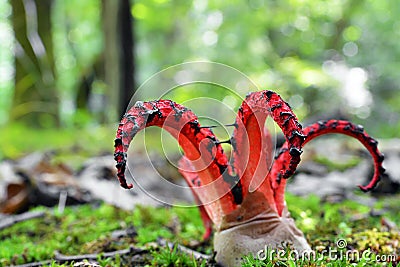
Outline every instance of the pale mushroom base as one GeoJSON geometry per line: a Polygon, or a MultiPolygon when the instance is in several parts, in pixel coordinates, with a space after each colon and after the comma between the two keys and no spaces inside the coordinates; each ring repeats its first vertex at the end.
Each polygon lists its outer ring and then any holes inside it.
{"type": "Polygon", "coordinates": [[[224,230],[215,233],[214,240],[214,249],[216,252],[216,262],[226,267],[237,266],[241,266],[242,261],[242,257],[251,253],[255,258],[268,257],[265,253],[266,248],[274,250],[277,249],[284,249],[285,244],[287,244],[300,255],[306,251],[312,251],[302,232],[298,229],[286,208],[280,218],[276,212],[269,210],[254,217],[250,220],[224,230]]]}

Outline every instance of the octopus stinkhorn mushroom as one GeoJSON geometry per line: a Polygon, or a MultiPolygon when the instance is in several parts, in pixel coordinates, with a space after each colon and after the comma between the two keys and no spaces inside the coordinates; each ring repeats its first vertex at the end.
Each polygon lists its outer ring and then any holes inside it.
{"type": "Polygon", "coordinates": [[[184,153],[179,163],[180,171],[193,193],[195,200],[199,204],[200,212],[205,228],[204,239],[210,238],[214,224],[216,231],[214,238],[214,247],[217,262],[224,266],[235,266],[240,265],[242,255],[255,254],[266,247],[273,249],[280,247],[282,242],[289,243],[299,254],[311,249],[303,234],[296,226],[287,209],[284,196],[286,179],[294,173],[299,162],[303,146],[316,137],[330,133],[338,133],[354,137],[361,142],[374,158],[374,176],[368,184],[360,187],[364,192],[374,188],[384,171],[382,164],[384,157],[377,147],[377,141],[369,136],[362,127],[343,120],[320,121],[307,127],[303,128],[289,106],[279,95],[272,91],[259,91],[248,94],[238,110],[233,135],[230,140],[233,150],[231,161],[225,155],[220,142],[209,127],[201,127],[196,116],[191,110],[170,100],[161,100],[145,102],[137,102],[123,117],[117,130],[115,142],[115,156],[118,178],[122,187],[128,189],[133,187],[126,182],[125,175],[128,148],[131,141],[138,132],[146,127],[153,126],[161,127],[176,138],[184,153]],[[271,136],[264,123],[269,115],[281,129],[286,141],[277,154],[273,155],[271,136]]]}

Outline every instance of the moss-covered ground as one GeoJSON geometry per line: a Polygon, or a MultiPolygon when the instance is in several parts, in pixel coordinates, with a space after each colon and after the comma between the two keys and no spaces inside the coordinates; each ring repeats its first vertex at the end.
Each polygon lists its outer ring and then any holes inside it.
{"type": "MultiPolygon", "coordinates": [[[[205,254],[212,255],[212,242],[200,243],[203,228],[197,208],[167,207],[151,207],[139,206],[132,212],[122,210],[106,204],[92,204],[66,208],[62,214],[55,210],[46,210],[44,217],[33,219],[15,224],[0,231],[0,266],[15,265],[48,260],[48,266],[73,266],[73,263],[59,263],[55,261],[55,251],[64,255],[97,254],[96,262],[101,266],[208,266],[213,264],[211,260],[196,260],[189,255],[181,252],[176,247],[170,248],[157,242],[161,238],[172,244],[179,244],[205,254]],[[133,248],[130,253],[116,257],[103,257],[104,253],[129,248],[133,248]],[[122,236],[115,233],[119,230],[128,230],[122,236]]],[[[292,260],[288,253],[286,258],[269,258],[262,261],[247,257],[244,266],[350,266],[397,266],[381,259],[392,260],[396,254],[395,262],[399,262],[400,248],[400,231],[390,225],[400,225],[399,206],[400,197],[386,197],[377,201],[372,207],[362,205],[354,201],[346,201],[338,203],[325,203],[315,196],[304,198],[288,194],[287,200],[291,213],[300,229],[304,232],[312,247],[317,253],[317,258],[309,260],[292,260]],[[350,249],[357,250],[360,254],[365,251],[363,259],[340,257],[339,251],[344,255],[350,249]],[[338,250],[337,259],[330,257],[322,252],[327,249],[338,250]],[[339,250],[337,240],[347,242],[345,248],[339,250]]],[[[286,252],[290,253],[290,247],[286,247],[286,252]]]]}

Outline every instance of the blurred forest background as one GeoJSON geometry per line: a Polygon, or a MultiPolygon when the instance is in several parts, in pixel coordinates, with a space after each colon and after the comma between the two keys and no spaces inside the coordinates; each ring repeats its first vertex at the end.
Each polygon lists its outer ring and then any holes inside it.
{"type": "MultiPolygon", "coordinates": [[[[338,0],[244,0],[240,1],[174,0],[67,0],[0,0],[0,123],[3,140],[27,137],[35,130],[90,129],[94,130],[101,125],[116,124],[137,87],[153,74],[169,66],[193,60],[204,60],[220,62],[236,68],[250,77],[260,88],[275,90],[290,103],[301,120],[306,123],[308,118],[343,117],[364,125],[369,133],[379,138],[397,137],[400,130],[400,43],[400,6],[397,0],[378,1],[338,0]]],[[[10,145],[3,144],[0,157],[17,154],[10,145]]]]}

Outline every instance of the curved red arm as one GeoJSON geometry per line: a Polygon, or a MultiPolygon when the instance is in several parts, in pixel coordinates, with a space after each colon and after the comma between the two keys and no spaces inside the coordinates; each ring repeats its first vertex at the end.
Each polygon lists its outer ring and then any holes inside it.
{"type": "MultiPolygon", "coordinates": [[[[371,190],[376,186],[385,170],[382,165],[385,156],[379,151],[377,146],[378,142],[364,131],[363,127],[344,120],[329,120],[327,121],[320,121],[309,126],[304,129],[304,133],[306,137],[303,145],[317,137],[326,134],[335,133],[342,134],[356,138],[368,150],[372,157],[374,162],[374,174],[370,182],[364,186],[359,184],[359,188],[365,192],[371,190]]],[[[284,206],[284,193],[286,181],[279,178],[278,174],[281,169],[287,168],[287,163],[289,155],[288,149],[288,145],[285,143],[281,149],[281,153],[277,157],[271,170],[271,175],[272,183],[275,195],[275,201],[279,207],[284,206]]]]}
{"type": "MultiPolygon", "coordinates": [[[[209,186],[206,191],[197,195],[203,203],[207,203],[210,196],[219,200],[214,202],[214,210],[228,213],[235,208],[234,201],[235,197],[232,186],[235,182],[228,173],[228,161],[218,140],[209,128],[202,128],[198,122],[197,117],[193,112],[186,108],[169,100],[157,100],[159,101],[142,102],[138,102],[125,114],[120,123],[116,134],[114,159],[117,161],[117,175],[122,187],[127,188],[132,188],[132,184],[126,183],[125,173],[128,147],[131,141],[138,132],[143,129],[150,126],[157,126],[166,130],[177,139],[184,152],[186,158],[190,160],[194,167],[198,175],[198,181],[193,182],[198,186],[210,184],[222,176],[222,182],[218,182],[218,186],[209,186]]],[[[210,217],[218,221],[218,215],[210,213],[210,217]]]]}
{"type": "Polygon", "coordinates": [[[365,192],[372,190],[376,186],[385,170],[382,165],[384,159],[384,155],[379,150],[377,146],[378,142],[367,134],[364,129],[361,125],[356,125],[350,122],[341,120],[330,120],[328,121],[321,121],[311,125],[307,127],[304,131],[306,135],[306,143],[319,136],[324,134],[333,133],[338,133],[353,137],[357,139],[368,150],[372,157],[374,162],[374,174],[370,182],[364,186],[359,184],[359,188],[365,192]]]}
{"type": "Polygon", "coordinates": [[[184,156],[179,160],[179,171],[182,175],[191,189],[196,203],[198,206],[205,231],[203,235],[203,240],[205,241],[210,239],[212,232],[212,221],[207,212],[206,208],[201,201],[198,195],[198,192],[194,189],[198,186],[195,183],[199,181],[198,174],[193,169],[193,167],[189,160],[184,156]]]}
{"type": "Polygon", "coordinates": [[[302,127],[288,104],[277,94],[271,91],[262,91],[249,94],[243,102],[239,109],[232,140],[234,164],[234,169],[240,177],[243,189],[243,195],[249,191],[253,191],[258,188],[251,188],[250,184],[255,181],[257,187],[262,184],[264,188],[260,188],[267,198],[273,198],[273,194],[270,190],[270,186],[267,177],[272,159],[270,154],[273,150],[269,133],[264,127],[267,116],[270,116],[276,122],[283,132],[290,149],[288,155],[288,168],[284,169],[280,172],[281,176],[286,178],[293,174],[300,160],[301,148],[305,137],[303,133],[302,127]]]}

